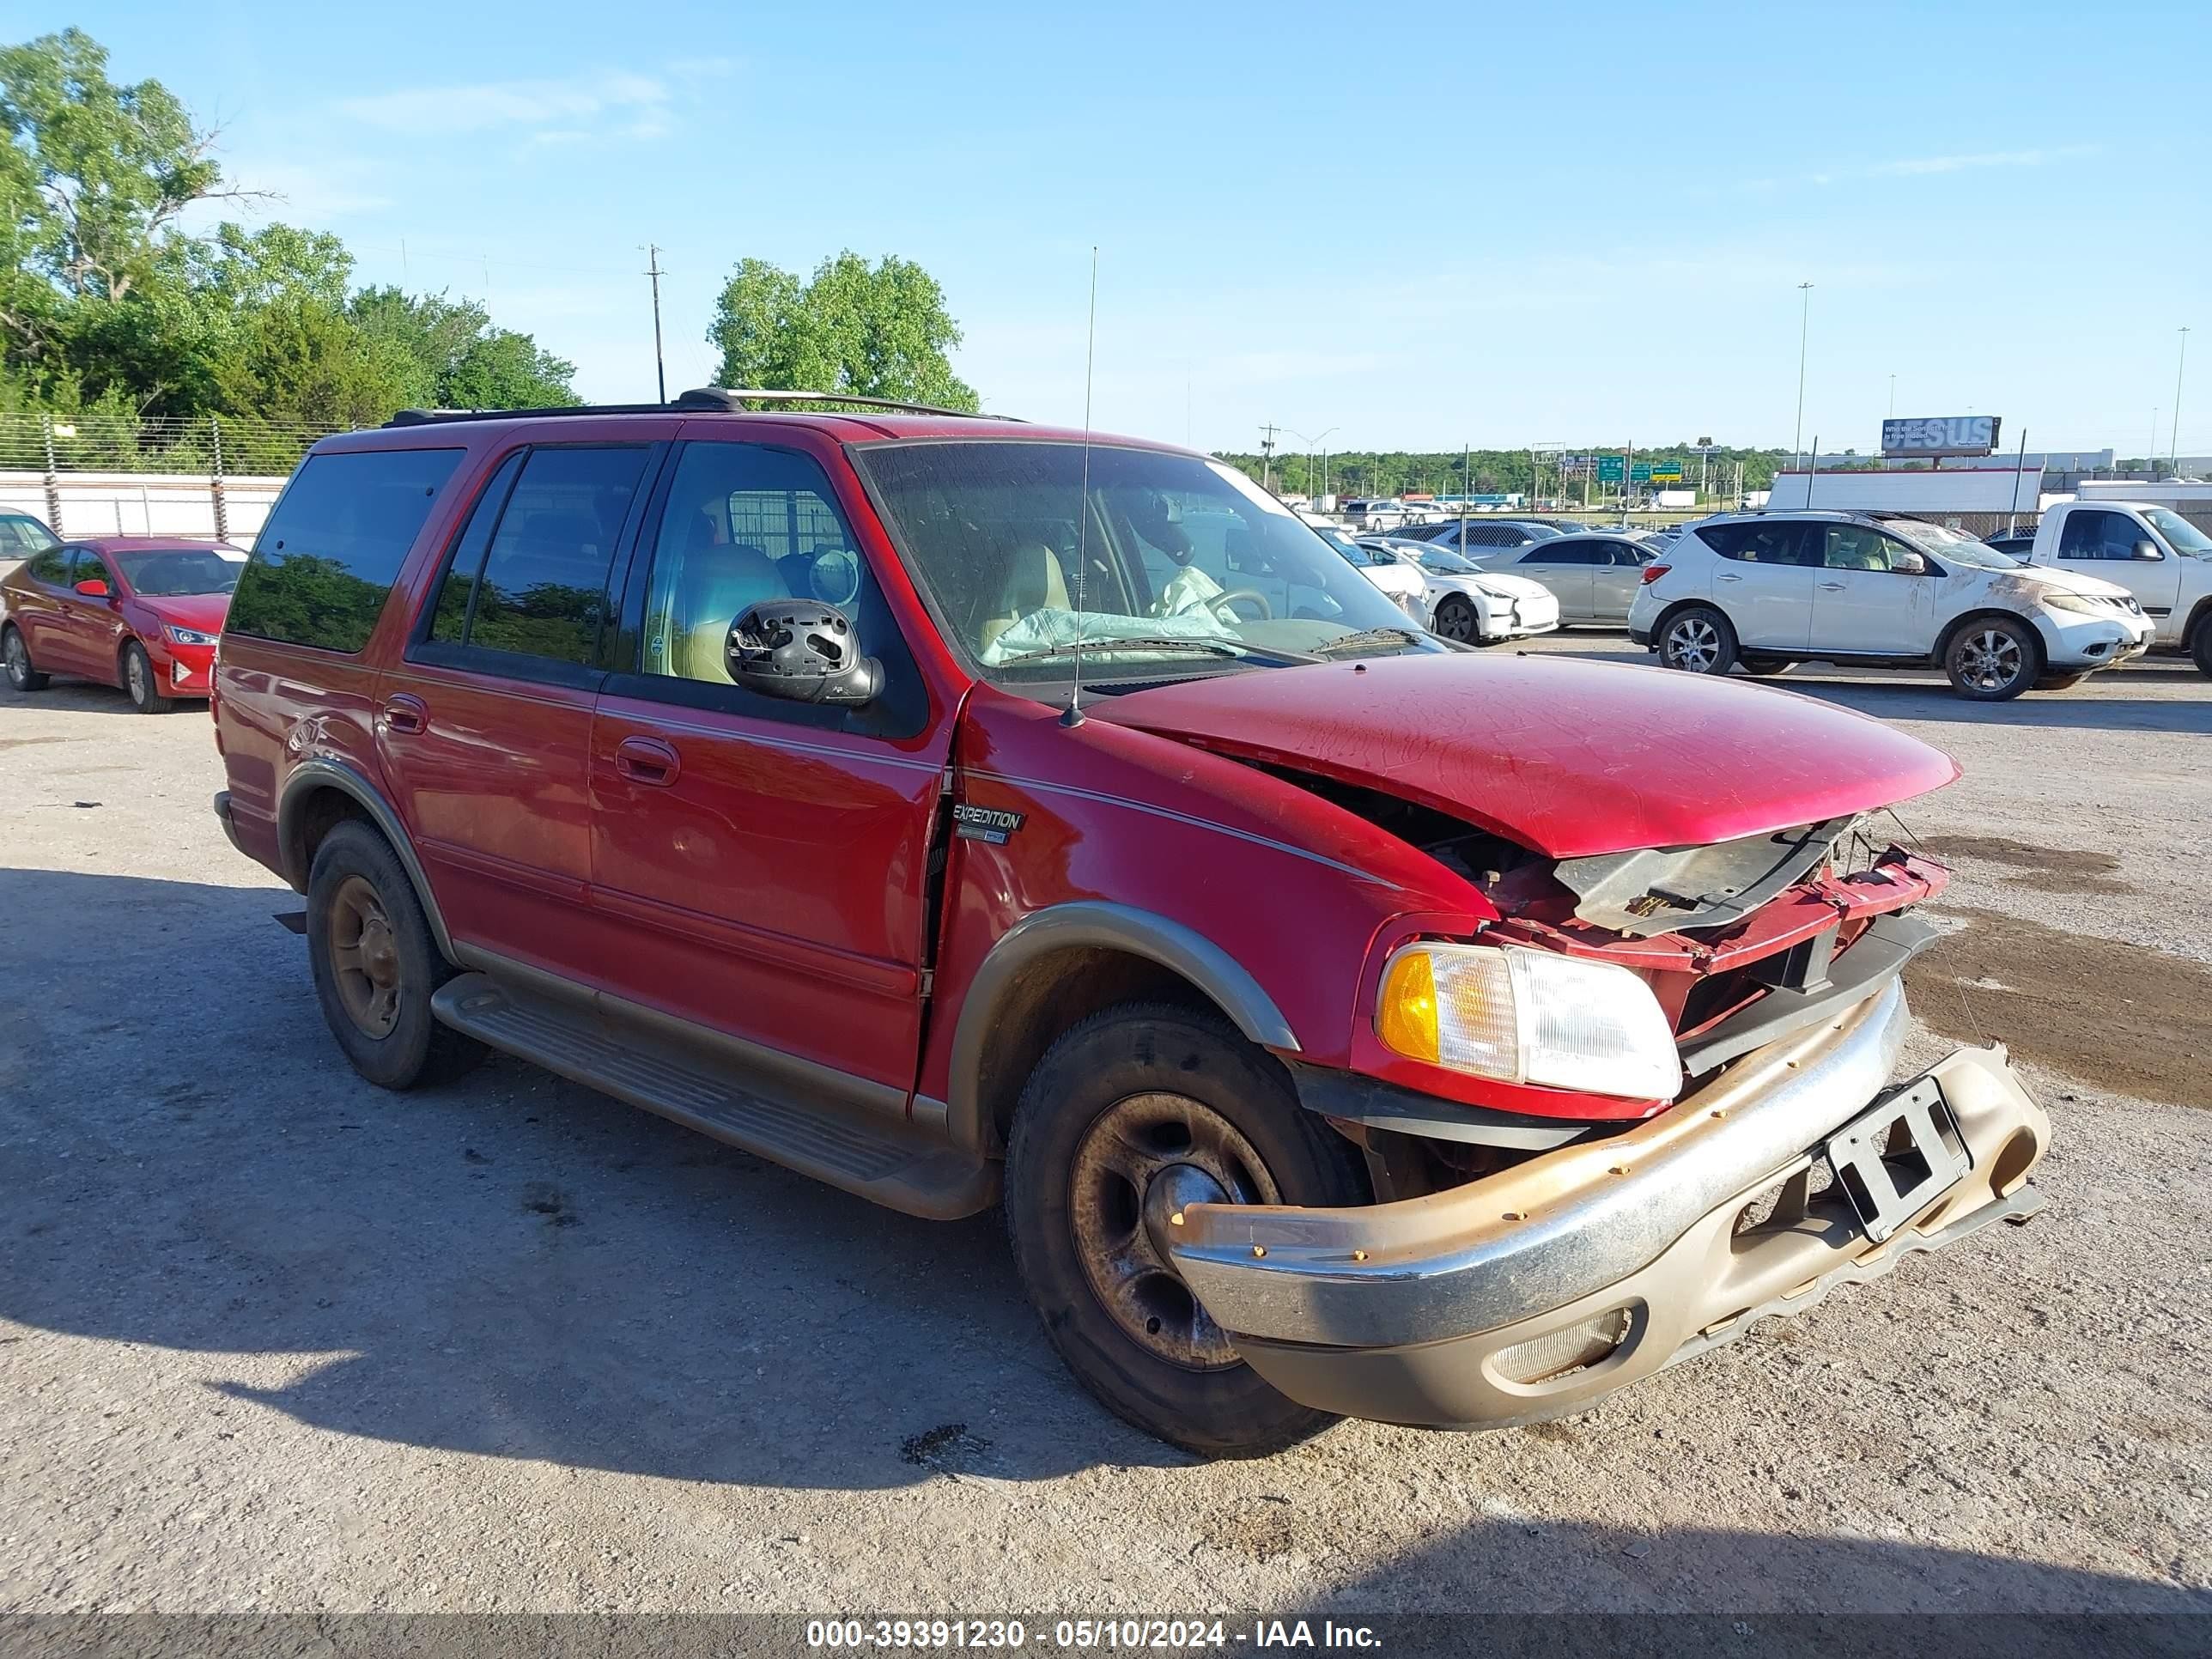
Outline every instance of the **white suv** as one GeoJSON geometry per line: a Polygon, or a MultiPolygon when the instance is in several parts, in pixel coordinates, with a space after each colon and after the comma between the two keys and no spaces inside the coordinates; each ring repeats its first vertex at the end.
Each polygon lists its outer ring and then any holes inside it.
{"type": "Polygon", "coordinates": [[[2033,686],[2053,690],[2142,653],[2154,627],[2126,591],[2102,580],[2021,563],[1969,538],[1921,521],[1819,511],[1719,517],[1692,526],[1645,568],[1628,617],[1632,638],[1655,649],[1664,666],[1720,674],[1739,662],[1752,674],[1778,673],[1800,659],[1881,665],[1941,665],[1960,696],[1978,700],[2007,700],[2033,686]]]}

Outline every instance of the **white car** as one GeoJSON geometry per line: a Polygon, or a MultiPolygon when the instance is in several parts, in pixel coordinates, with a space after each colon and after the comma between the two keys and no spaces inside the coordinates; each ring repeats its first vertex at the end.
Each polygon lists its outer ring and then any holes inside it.
{"type": "Polygon", "coordinates": [[[1632,639],[1655,650],[1666,667],[1719,674],[1740,662],[1753,674],[1779,672],[1801,659],[1881,665],[1940,665],[1960,696],[1977,700],[2008,700],[2034,686],[2054,689],[2142,653],[2154,629],[2136,599],[2114,584],[2072,573],[2027,566],[1974,540],[1915,522],[1850,513],[1812,512],[1719,516],[1692,526],[1645,567],[1628,617],[1632,639]]]}
{"type": "Polygon", "coordinates": [[[1425,626],[1442,637],[1467,643],[1488,644],[1554,631],[1560,622],[1559,600],[1543,584],[1525,578],[1486,571],[1459,553],[1426,543],[1362,538],[1361,545],[1383,550],[1419,574],[1425,586],[1425,626]]]}
{"type": "Polygon", "coordinates": [[[1309,518],[1309,526],[1419,624],[1426,629],[1429,617],[1425,584],[1420,572],[1385,550],[1352,540],[1337,529],[1314,525],[1309,518]]]}

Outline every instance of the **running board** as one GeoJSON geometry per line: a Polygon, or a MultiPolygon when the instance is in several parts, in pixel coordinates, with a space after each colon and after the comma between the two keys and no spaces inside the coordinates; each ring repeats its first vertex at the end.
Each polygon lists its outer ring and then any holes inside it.
{"type": "Polygon", "coordinates": [[[444,1024],[488,1045],[737,1147],[902,1212],[945,1220],[976,1213],[996,1201],[999,1174],[994,1164],[880,1113],[827,1099],[823,1090],[799,1091],[761,1071],[736,1072],[697,1048],[638,1025],[603,1006],[583,1006],[529,993],[478,973],[465,973],[445,984],[432,998],[433,1012],[444,1024]]]}

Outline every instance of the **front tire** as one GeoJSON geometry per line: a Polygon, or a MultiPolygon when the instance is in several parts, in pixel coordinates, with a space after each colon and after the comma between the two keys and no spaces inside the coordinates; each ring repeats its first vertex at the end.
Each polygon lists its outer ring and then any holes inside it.
{"type": "Polygon", "coordinates": [[[154,714],[164,712],[172,705],[160,691],[158,677],[143,645],[134,639],[125,647],[121,658],[122,684],[134,708],[142,714],[154,714]]]}
{"type": "Polygon", "coordinates": [[[430,1006],[431,994],[456,971],[441,957],[410,881],[391,848],[374,828],[356,819],[336,825],[316,850],[308,884],[307,937],[314,984],[326,1023],[353,1066],[370,1082],[395,1091],[455,1076],[484,1055],[481,1046],[435,1020],[430,1006]]]}
{"type": "Polygon", "coordinates": [[[1953,688],[1961,696],[1976,701],[2009,701],[2027,691],[2044,672],[2040,639],[2031,626],[2015,618],[1985,616],[1968,622],[1954,635],[1945,651],[1944,667],[1953,688]]]}
{"type": "Polygon", "coordinates": [[[1183,1284],[1161,1241],[1182,1202],[1237,1201],[1337,1207],[1367,1200],[1365,1181],[1352,1147],[1299,1105],[1279,1066],[1215,1016],[1173,1004],[1126,1004],[1088,1018],[1060,1037],[1030,1076],[1016,1113],[1008,1149],[1005,1203],[1016,1267],[1053,1346],[1085,1388],[1119,1417],[1161,1440],[1210,1458],[1264,1455],[1310,1437],[1335,1418],[1286,1399],[1254,1372],[1183,1284]]]}
{"type": "Polygon", "coordinates": [[[1663,665],[1680,671],[1724,676],[1738,659],[1738,643],[1731,623],[1723,612],[1709,605],[1691,605],[1669,618],[1659,638],[1659,656],[1663,665]]]}
{"type": "Polygon", "coordinates": [[[18,629],[11,624],[0,633],[0,662],[4,664],[5,677],[11,689],[19,695],[44,690],[50,683],[49,676],[33,669],[28,654],[27,645],[18,629]]]}
{"type": "Polygon", "coordinates": [[[2212,678],[2212,615],[2208,615],[2197,622],[2190,636],[2190,653],[2200,674],[2212,678]]]}
{"type": "Polygon", "coordinates": [[[1478,643],[1480,640],[1480,622],[1479,614],[1471,602],[1461,595],[1455,594],[1448,597],[1437,605],[1431,631],[1444,638],[1461,643],[1478,643]]]}

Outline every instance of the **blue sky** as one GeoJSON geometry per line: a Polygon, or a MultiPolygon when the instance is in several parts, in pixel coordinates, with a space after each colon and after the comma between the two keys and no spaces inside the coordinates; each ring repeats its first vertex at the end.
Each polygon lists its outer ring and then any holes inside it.
{"type": "Polygon", "coordinates": [[[744,255],[805,270],[840,247],[915,258],[939,277],[966,333],[957,365],[995,410],[1079,420],[1090,247],[1100,247],[1096,422],[1101,428],[1249,450],[1267,420],[1345,447],[1686,441],[1790,445],[1796,420],[1800,282],[1814,287],[1803,440],[1870,449],[1892,392],[1899,415],[1998,414],[2033,447],[2144,447],[2169,444],[2179,326],[2195,325],[2197,393],[2183,393],[2181,452],[2212,452],[2212,129],[2202,85],[2212,8],[2189,5],[1834,7],[1063,6],[653,4],[42,4],[15,8],[10,39],[76,22],[108,44],[118,78],[159,77],[223,131],[222,156],[240,183],[283,192],[259,215],[337,231],[356,250],[362,277],[486,298],[497,319],[578,362],[580,390],[598,399],[653,395],[644,243],[660,244],[671,389],[710,379],[704,331],[720,281],[744,255]]]}

